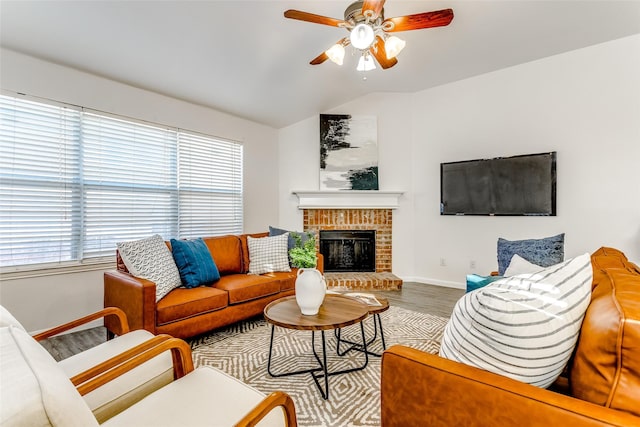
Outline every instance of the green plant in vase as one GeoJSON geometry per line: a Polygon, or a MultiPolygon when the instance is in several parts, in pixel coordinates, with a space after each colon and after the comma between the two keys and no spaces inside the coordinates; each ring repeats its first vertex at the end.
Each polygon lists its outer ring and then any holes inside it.
{"type": "Polygon", "coordinates": [[[302,243],[302,234],[295,232],[291,232],[290,234],[293,238],[295,242],[295,246],[288,251],[292,266],[298,268],[315,268],[317,264],[316,243],[314,234],[309,232],[305,233],[308,238],[302,243]]]}

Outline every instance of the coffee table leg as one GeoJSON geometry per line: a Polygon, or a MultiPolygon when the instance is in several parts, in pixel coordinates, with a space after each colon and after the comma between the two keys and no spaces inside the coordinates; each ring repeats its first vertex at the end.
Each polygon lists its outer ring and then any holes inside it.
{"type": "Polygon", "coordinates": [[[306,369],[295,371],[280,373],[273,373],[271,367],[272,361],[273,345],[275,330],[275,325],[272,325],[267,370],[270,376],[275,377],[279,377],[295,375],[299,374],[310,373],[319,390],[322,397],[326,400],[329,396],[329,376],[357,371],[365,369],[368,364],[368,356],[366,336],[363,322],[360,322],[363,352],[365,357],[363,366],[332,372],[328,372],[326,349],[326,339],[324,330],[321,331],[322,345],[322,360],[315,349],[315,331],[312,331],[312,345],[313,353],[320,366],[316,368],[306,369]],[[324,388],[320,383],[320,378],[324,378],[324,388]],[[322,371],[322,373],[316,374],[318,371],[322,371]]]}
{"type": "MultiPolygon", "coordinates": [[[[306,369],[295,371],[280,373],[274,373],[271,368],[272,360],[273,344],[275,329],[275,325],[272,325],[269,352],[267,370],[270,376],[275,377],[280,377],[301,374],[307,373],[311,373],[322,370],[326,371],[326,362],[325,366],[321,366],[314,368],[306,369]]],[[[321,365],[320,360],[316,354],[316,358],[321,365]]],[[[314,355],[315,353],[315,347],[314,349],[314,355]]],[[[313,341],[313,334],[312,339],[313,341]]],[[[325,358],[326,361],[326,355],[325,358]]]]}
{"type": "Polygon", "coordinates": [[[272,325],[270,338],[270,342],[268,360],[268,364],[267,368],[268,372],[271,376],[276,376],[272,373],[271,369],[272,353],[273,347],[274,331],[275,325],[272,325]]]}
{"type": "Polygon", "coordinates": [[[337,341],[336,347],[336,351],[339,356],[343,356],[350,351],[353,347],[353,346],[348,348],[344,351],[342,352],[340,351],[340,347],[341,343],[345,342],[350,343],[349,341],[343,340],[341,338],[341,328],[339,328],[334,330],[334,335],[337,341]]]}
{"type": "Polygon", "coordinates": [[[380,315],[379,313],[374,315],[374,321],[377,319],[379,326],[382,344],[383,351],[386,350],[386,345],[384,337],[383,327],[381,321],[380,315]]]}
{"type": "MultiPolygon", "coordinates": [[[[370,355],[378,357],[381,357],[381,354],[376,353],[366,350],[366,347],[372,344],[376,340],[379,327],[383,351],[386,350],[386,345],[380,315],[381,314],[377,313],[373,315],[374,331],[373,337],[369,341],[364,341],[366,345],[364,347],[362,344],[341,338],[341,329],[333,330],[337,341],[336,351],[339,356],[343,356],[351,350],[361,351],[366,351],[370,355]],[[352,345],[341,353],[340,348],[341,343],[351,344],[352,345]]],[[[363,321],[361,325],[365,322],[363,321]]]]}

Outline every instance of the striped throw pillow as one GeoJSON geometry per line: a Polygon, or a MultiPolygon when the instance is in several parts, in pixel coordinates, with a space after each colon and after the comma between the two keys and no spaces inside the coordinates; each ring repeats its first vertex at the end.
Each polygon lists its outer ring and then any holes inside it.
{"type": "Polygon", "coordinates": [[[289,232],[281,235],[271,237],[255,238],[248,236],[247,241],[250,261],[248,273],[257,275],[267,273],[280,271],[285,272],[291,271],[289,264],[288,253],[288,240],[289,232]]]}
{"type": "Polygon", "coordinates": [[[571,355],[577,340],[583,318],[590,301],[592,277],[592,270],[589,253],[533,273],[518,275],[496,281],[478,290],[464,295],[457,303],[445,330],[440,350],[440,356],[537,386],[545,388],[552,384],[562,372],[571,355]]]}

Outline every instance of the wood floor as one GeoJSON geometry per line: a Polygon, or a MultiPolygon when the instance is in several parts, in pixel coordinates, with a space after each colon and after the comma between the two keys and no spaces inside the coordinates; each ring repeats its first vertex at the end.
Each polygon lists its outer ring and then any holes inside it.
{"type": "MultiPolygon", "coordinates": [[[[457,300],[464,294],[464,290],[410,282],[405,282],[400,291],[366,291],[387,298],[391,306],[396,306],[419,312],[431,314],[443,317],[449,317],[457,300]]],[[[53,356],[56,360],[60,360],[106,341],[106,331],[102,326],[82,331],[63,335],[40,342],[53,356]]]]}

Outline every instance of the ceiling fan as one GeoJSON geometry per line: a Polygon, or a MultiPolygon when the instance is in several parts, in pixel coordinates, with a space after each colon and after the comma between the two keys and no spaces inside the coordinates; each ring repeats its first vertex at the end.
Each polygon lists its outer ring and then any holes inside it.
{"type": "Polygon", "coordinates": [[[351,45],[362,53],[357,67],[358,71],[368,71],[375,68],[372,56],[383,69],[391,68],[398,62],[396,57],[405,45],[404,41],[390,33],[443,26],[448,25],[452,20],[454,15],[452,9],[447,9],[385,19],[383,6],[386,0],[366,0],[356,1],[347,7],[344,13],[344,20],[332,18],[296,10],[285,10],[284,17],[314,23],[345,28],[350,32],[349,36],[341,39],[333,46],[313,59],[309,64],[316,65],[323,63],[328,59],[342,66],[346,46],[351,45]]]}

